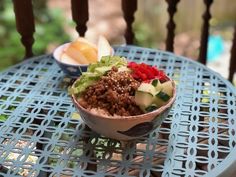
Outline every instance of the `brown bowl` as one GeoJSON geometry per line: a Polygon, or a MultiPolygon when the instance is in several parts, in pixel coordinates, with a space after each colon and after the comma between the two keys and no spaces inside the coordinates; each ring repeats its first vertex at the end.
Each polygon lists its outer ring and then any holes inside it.
{"type": "Polygon", "coordinates": [[[89,111],[81,106],[74,95],[72,95],[72,99],[74,104],[86,125],[96,132],[107,137],[118,140],[126,141],[139,138],[149,133],[160,126],[163,121],[167,116],[170,110],[170,109],[174,102],[176,97],[176,90],[174,81],[172,81],[174,88],[173,93],[173,97],[163,106],[151,112],[139,115],[133,116],[109,116],[97,114],[89,111]]]}

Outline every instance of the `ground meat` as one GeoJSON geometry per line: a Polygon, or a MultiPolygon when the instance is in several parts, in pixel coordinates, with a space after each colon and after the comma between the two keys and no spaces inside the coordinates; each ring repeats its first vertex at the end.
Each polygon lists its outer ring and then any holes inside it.
{"type": "Polygon", "coordinates": [[[134,99],[135,91],[139,86],[141,82],[135,81],[129,73],[125,71],[119,72],[117,68],[113,67],[111,71],[109,71],[106,75],[102,76],[100,80],[95,84],[88,87],[85,92],[82,93],[82,99],[79,101],[81,105],[87,109],[91,109],[95,108],[102,109],[108,113],[108,115],[132,116],[135,115],[143,114],[143,112],[136,104],[134,99]]]}

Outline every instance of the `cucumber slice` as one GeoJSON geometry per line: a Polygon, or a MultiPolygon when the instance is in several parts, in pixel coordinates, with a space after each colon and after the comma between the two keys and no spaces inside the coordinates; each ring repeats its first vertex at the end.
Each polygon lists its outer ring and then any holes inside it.
{"type": "Polygon", "coordinates": [[[166,92],[161,91],[157,93],[154,99],[154,103],[158,106],[156,107],[160,107],[164,105],[165,105],[170,98],[170,96],[165,93],[166,92]]]}
{"type": "Polygon", "coordinates": [[[172,81],[167,81],[163,83],[162,84],[162,91],[171,97],[173,96],[173,85],[172,81]]]}
{"type": "Polygon", "coordinates": [[[155,87],[158,85],[159,81],[158,79],[154,79],[154,81],[153,79],[151,84],[155,87]]]}
{"type": "Polygon", "coordinates": [[[155,95],[162,90],[162,85],[158,79],[154,79],[154,81],[153,79],[151,83],[155,88],[156,90],[155,95]]]}
{"type": "Polygon", "coordinates": [[[154,96],[156,92],[156,91],[155,87],[151,84],[147,83],[140,83],[142,84],[138,87],[138,91],[146,92],[152,94],[154,96]]]}
{"type": "Polygon", "coordinates": [[[164,92],[162,91],[161,91],[157,93],[156,96],[157,97],[164,101],[165,102],[167,102],[170,98],[170,96],[164,92]]]}
{"type": "Polygon", "coordinates": [[[153,98],[153,95],[151,93],[140,91],[136,91],[135,94],[135,101],[138,106],[140,106],[141,109],[145,108],[152,104],[154,96],[153,98]]]}
{"type": "Polygon", "coordinates": [[[154,102],[155,105],[159,108],[167,103],[158,97],[155,97],[153,102],[154,102]]]}
{"type": "Polygon", "coordinates": [[[158,107],[154,104],[151,105],[145,108],[146,113],[147,112],[151,112],[157,109],[158,107]]]}

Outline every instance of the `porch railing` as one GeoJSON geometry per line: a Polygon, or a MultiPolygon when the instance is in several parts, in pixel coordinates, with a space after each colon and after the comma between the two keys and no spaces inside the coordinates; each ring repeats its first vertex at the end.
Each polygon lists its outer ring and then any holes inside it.
{"type": "MultiPolygon", "coordinates": [[[[21,41],[25,48],[25,58],[33,56],[32,47],[34,40],[33,35],[35,31],[34,17],[33,14],[32,0],[13,0],[17,31],[21,34],[21,41]]],[[[72,16],[73,20],[76,24],[76,30],[81,36],[85,36],[84,35],[87,29],[86,24],[89,18],[88,7],[88,0],[71,0],[72,16]]],[[[206,65],[207,47],[209,32],[209,21],[211,18],[210,8],[213,3],[213,0],[203,0],[204,5],[206,10],[202,16],[203,21],[201,35],[200,46],[200,50],[199,54],[198,61],[206,65]]],[[[122,0],[122,8],[125,20],[127,24],[125,35],[126,43],[132,45],[134,37],[134,33],[132,29],[132,25],[135,19],[134,14],[137,9],[137,0],[122,0]]],[[[167,24],[166,50],[173,52],[174,50],[174,45],[175,29],[176,25],[174,20],[174,16],[177,10],[177,5],[180,0],[165,0],[168,6],[167,10],[169,15],[169,20],[167,24]]],[[[231,51],[230,66],[229,71],[229,75],[228,79],[232,82],[234,74],[236,70],[236,33],[234,31],[233,43],[231,51]]],[[[236,23],[235,25],[235,30],[236,32],[236,23]]]]}

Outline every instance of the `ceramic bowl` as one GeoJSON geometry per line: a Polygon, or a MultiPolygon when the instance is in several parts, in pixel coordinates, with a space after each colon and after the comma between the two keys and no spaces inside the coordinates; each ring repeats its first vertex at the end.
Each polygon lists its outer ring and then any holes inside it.
{"type": "Polygon", "coordinates": [[[61,45],[54,50],[53,54],[53,58],[54,58],[56,62],[65,74],[73,78],[75,78],[79,77],[82,73],[82,72],[86,72],[87,70],[88,64],[79,64],[77,65],[65,63],[60,60],[61,55],[64,49],[64,48],[68,47],[69,43],[67,43],[62,45],[61,45]]]}
{"type": "Polygon", "coordinates": [[[148,134],[152,131],[160,126],[163,121],[167,116],[169,112],[171,107],[175,101],[176,95],[175,83],[172,81],[174,88],[173,93],[173,97],[169,100],[167,104],[159,108],[154,111],[140,115],[134,116],[117,116],[115,117],[95,114],[82,107],[79,103],[74,95],[72,95],[72,100],[74,104],[86,125],[96,132],[107,137],[114,139],[123,141],[127,141],[141,137],[148,134]]]}

